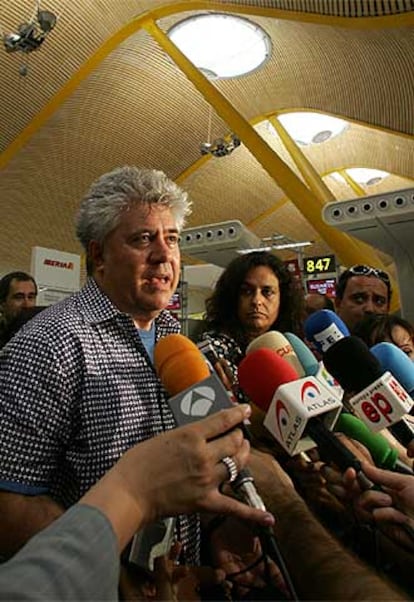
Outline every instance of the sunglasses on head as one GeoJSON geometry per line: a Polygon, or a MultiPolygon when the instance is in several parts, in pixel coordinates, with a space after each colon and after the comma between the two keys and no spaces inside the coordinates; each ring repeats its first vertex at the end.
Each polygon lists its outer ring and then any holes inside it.
{"type": "Polygon", "coordinates": [[[384,281],[384,282],[389,284],[390,280],[389,276],[385,271],[365,265],[355,265],[346,270],[350,273],[354,275],[359,275],[370,276],[372,275],[377,277],[384,281]]]}

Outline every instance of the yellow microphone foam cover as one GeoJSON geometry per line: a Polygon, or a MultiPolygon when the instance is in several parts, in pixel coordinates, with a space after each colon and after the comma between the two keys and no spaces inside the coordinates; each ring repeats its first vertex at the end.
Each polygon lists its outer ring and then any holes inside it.
{"type": "Polygon", "coordinates": [[[173,396],[183,391],[189,387],[209,377],[210,373],[208,366],[203,356],[196,345],[189,339],[183,335],[179,334],[171,334],[160,339],[155,346],[154,353],[154,362],[157,373],[163,385],[170,395],[173,396]]]}

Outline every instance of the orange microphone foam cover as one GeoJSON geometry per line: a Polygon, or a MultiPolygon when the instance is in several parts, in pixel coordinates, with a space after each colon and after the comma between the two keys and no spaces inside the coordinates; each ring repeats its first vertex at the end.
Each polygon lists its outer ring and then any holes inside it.
{"type": "Polygon", "coordinates": [[[179,334],[171,334],[160,339],[155,346],[154,353],[154,362],[157,373],[163,385],[170,395],[173,396],[209,377],[210,373],[208,366],[203,356],[196,345],[189,339],[183,335],[179,334]]]}

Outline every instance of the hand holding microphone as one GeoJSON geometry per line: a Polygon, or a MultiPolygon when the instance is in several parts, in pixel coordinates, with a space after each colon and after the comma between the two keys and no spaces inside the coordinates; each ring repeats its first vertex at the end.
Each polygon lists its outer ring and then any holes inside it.
{"type": "MultiPolygon", "coordinates": [[[[220,380],[215,374],[211,373],[203,356],[195,344],[187,338],[179,334],[172,334],[161,339],[155,346],[154,359],[156,370],[165,388],[172,396],[168,401],[169,406],[178,425],[190,423],[233,405],[225,388],[220,380]]],[[[225,456],[221,459],[228,471],[228,479],[232,486],[233,490],[241,494],[245,502],[251,506],[265,511],[264,505],[254,486],[253,479],[246,469],[240,470],[231,457],[225,456]]],[[[240,422],[240,428],[245,432],[245,426],[240,422]]]]}
{"type": "MultiPolygon", "coordinates": [[[[204,359],[196,345],[182,335],[168,335],[160,340],[155,347],[154,356],[155,367],[162,383],[168,392],[174,396],[167,401],[178,425],[196,421],[205,416],[232,405],[227,391],[215,374],[211,374],[204,359]]],[[[234,492],[242,497],[245,503],[261,512],[265,512],[265,506],[255,487],[252,476],[247,469],[240,470],[229,455],[224,455],[221,459],[228,471],[228,479],[234,492]]],[[[282,557],[279,550],[272,529],[266,528],[260,535],[260,541],[263,551],[277,563],[293,599],[296,599],[295,591],[282,557]]],[[[243,421],[239,424],[243,428],[243,421]]],[[[246,439],[245,444],[249,445],[246,439]]]]}

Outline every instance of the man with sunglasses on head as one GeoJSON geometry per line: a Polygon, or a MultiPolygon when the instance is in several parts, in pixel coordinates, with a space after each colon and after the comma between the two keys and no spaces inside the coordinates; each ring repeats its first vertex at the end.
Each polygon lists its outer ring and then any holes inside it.
{"type": "Polygon", "coordinates": [[[389,276],[386,272],[366,265],[356,265],[349,268],[340,275],[336,289],[336,311],[338,315],[345,323],[352,332],[357,323],[367,315],[372,314],[386,314],[389,312],[392,290],[389,276]]]}

